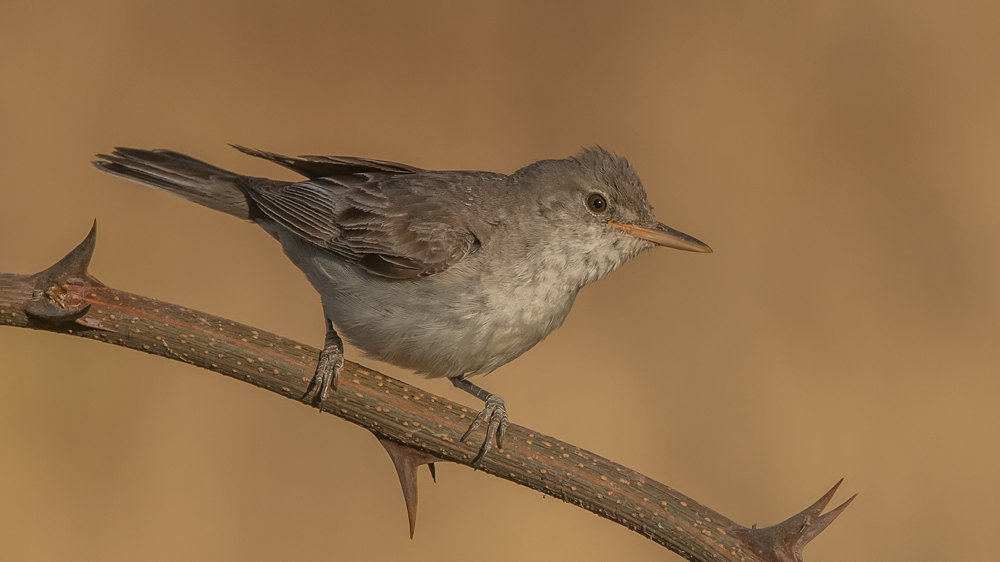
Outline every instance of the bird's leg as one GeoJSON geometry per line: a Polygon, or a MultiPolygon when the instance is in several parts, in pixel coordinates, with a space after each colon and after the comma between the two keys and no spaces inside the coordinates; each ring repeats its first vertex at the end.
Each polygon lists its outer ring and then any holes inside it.
{"type": "Polygon", "coordinates": [[[450,379],[454,386],[461,389],[485,402],[484,408],[477,416],[461,439],[462,442],[466,441],[473,431],[477,429],[483,422],[487,422],[486,437],[479,452],[472,462],[472,467],[477,468],[484,457],[492,448],[492,442],[495,438],[498,449],[502,450],[504,437],[508,424],[508,417],[503,399],[470,382],[463,376],[458,376],[450,379]]]}
{"type": "Polygon", "coordinates": [[[316,387],[318,391],[314,401],[322,412],[330,387],[336,392],[338,376],[344,363],[344,348],[342,340],[334,328],[331,320],[326,317],[327,329],[324,349],[320,352],[317,368],[306,392],[306,396],[316,387]]]}

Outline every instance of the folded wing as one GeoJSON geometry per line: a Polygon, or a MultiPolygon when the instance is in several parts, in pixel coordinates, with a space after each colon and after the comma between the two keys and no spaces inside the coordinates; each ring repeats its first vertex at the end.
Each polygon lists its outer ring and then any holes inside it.
{"type": "Polygon", "coordinates": [[[415,279],[444,271],[477,249],[480,243],[470,225],[455,221],[439,196],[456,188],[454,183],[462,172],[429,172],[401,164],[376,160],[340,157],[306,157],[294,158],[238,147],[242,152],[276,162],[312,179],[296,183],[273,182],[269,180],[249,182],[247,193],[264,215],[303,239],[379,276],[395,279],[415,279]]]}

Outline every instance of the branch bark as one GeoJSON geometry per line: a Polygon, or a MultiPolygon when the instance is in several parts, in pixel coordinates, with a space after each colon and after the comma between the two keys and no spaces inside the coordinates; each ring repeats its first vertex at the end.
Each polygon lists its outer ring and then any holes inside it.
{"type": "MultiPolygon", "coordinates": [[[[96,223],[87,238],[73,251],[47,270],[34,275],[0,274],[0,325],[47,330],[122,346],[201,367],[248,383],[311,406],[307,390],[319,352],[315,349],[240,323],[108,287],[87,272],[96,242],[96,223]]],[[[522,426],[509,426],[503,451],[486,455],[479,468],[485,472],[561,499],[618,523],[670,549],[690,561],[802,562],[802,548],[846,508],[853,498],[826,514],[822,513],[840,482],[810,507],[782,523],[762,529],[743,527],[664,484],[588,451],[522,426]]],[[[416,503],[416,487],[407,488],[407,477],[420,465],[440,459],[469,466],[479,446],[458,441],[477,412],[349,361],[345,363],[337,392],[327,400],[326,412],[367,429],[385,444],[396,465],[410,511],[411,535],[416,503]]]]}

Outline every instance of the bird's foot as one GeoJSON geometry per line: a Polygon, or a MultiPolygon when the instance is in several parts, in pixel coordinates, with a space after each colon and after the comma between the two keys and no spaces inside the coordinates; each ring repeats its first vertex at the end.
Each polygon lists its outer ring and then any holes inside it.
{"type": "Polygon", "coordinates": [[[486,436],[479,452],[472,462],[472,466],[477,469],[484,456],[491,450],[494,439],[496,440],[497,448],[502,450],[504,437],[508,424],[508,417],[504,401],[500,396],[491,393],[485,400],[484,408],[473,421],[460,441],[465,442],[474,431],[483,423],[487,422],[486,436]]]}
{"type": "Polygon", "coordinates": [[[313,377],[306,391],[306,397],[316,388],[317,394],[312,403],[317,406],[322,414],[324,410],[324,405],[331,386],[336,393],[338,377],[344,364],[344,343],[334,328],[332,321],[327,317],[326,322],[327,329],[324,348],[320,353],[318,363],[313,377]]]}
{"type": "Polygon", "coordinates": [[[318,366],[306,392],[306,396],[316,388],[317,392],[313,402],[323,413],[325,401],[331,388],[336,393],[338,378],[344,363],[342,347],[328,345],[320,352],[318,366]]]}

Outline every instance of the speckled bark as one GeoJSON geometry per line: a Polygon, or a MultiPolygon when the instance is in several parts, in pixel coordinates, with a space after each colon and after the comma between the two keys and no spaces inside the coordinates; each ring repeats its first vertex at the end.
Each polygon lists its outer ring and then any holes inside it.
{"type": "MultiPolygon", "coordinates": [[[[317,360],[318,350],[291,340],[226,319],[107,287],[86,273],[95,238],[93,232],[84,243],[51,269],[35,275],[0,274],[0,325],[47,330],[118,345],[201,367],[245,382],[308,405],[305,394],[317,360]]],[[[801,560],[801,548],[847,506],[820,516],[833,491],[801,514],[783,524],[765,529],[748,529],[659,482],[595,454],[536,431],[511,424],[503,452],[491,452],[481,462],[482,471],[550,495],[628,527],[692,561],[728,560],[739,561],[801,560]]],[[[447,461],[468,465],[477,453],[478,445],[459,442],[476,411],[347,361],[342,371],[338,390],[327,399],[326,412],[371,430],[378,438],[391,440],[447,461]]]]}

